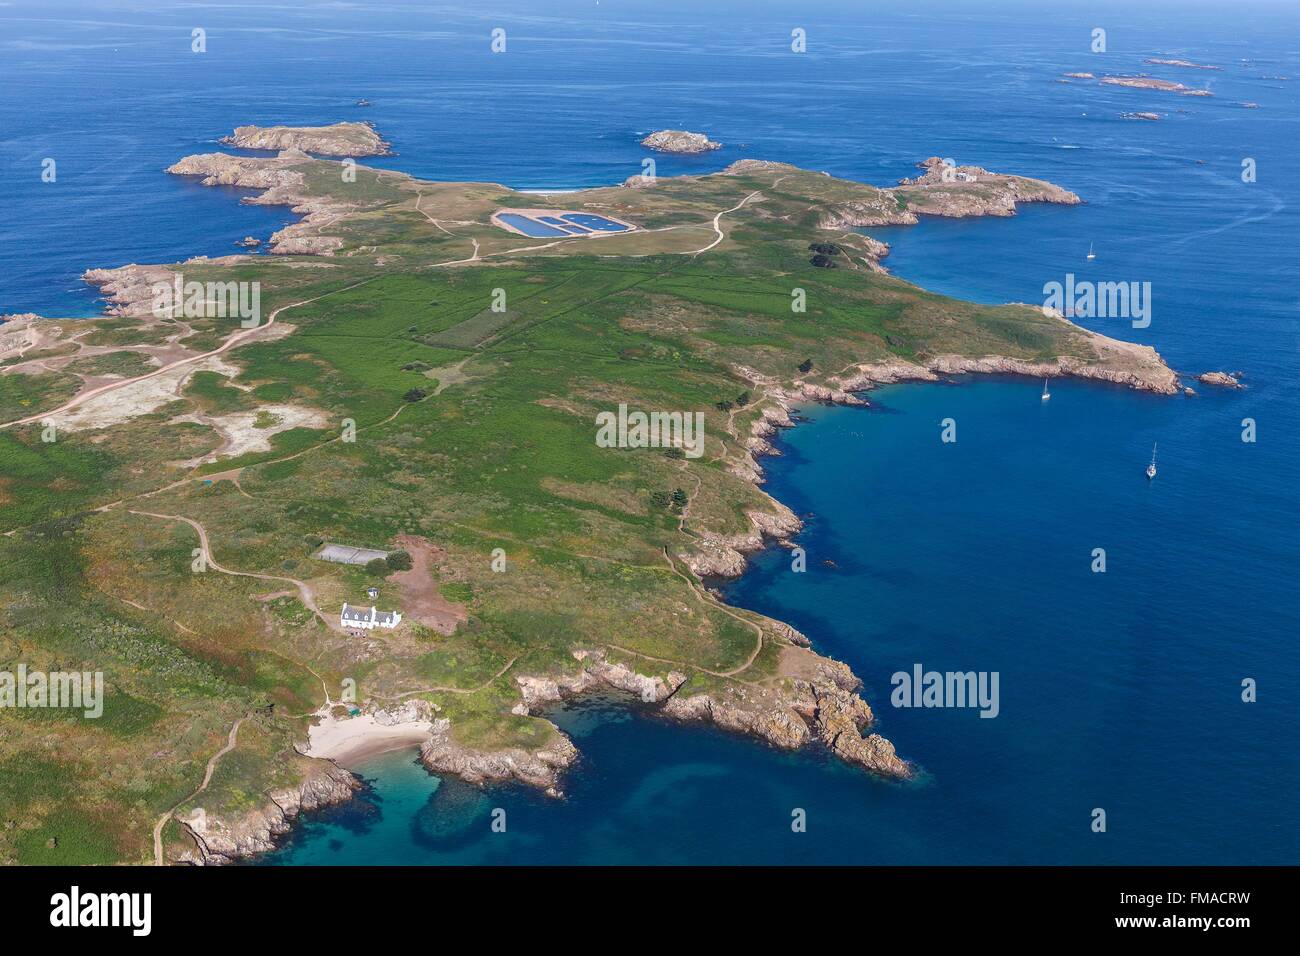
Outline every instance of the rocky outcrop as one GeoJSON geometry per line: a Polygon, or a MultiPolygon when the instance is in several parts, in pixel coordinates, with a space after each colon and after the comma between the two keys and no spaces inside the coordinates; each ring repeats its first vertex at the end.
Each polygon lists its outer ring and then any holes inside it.
{"type": "Polygon", "coordinates": [[[786,541],[802,530],[802,522],[789,508],[774,499],[768,498],[773,511],[767,512],[752,510],[745,512],[752,528],[749,532],[727,535],[702,530],[695,542],[695,550],[677,555],[698,578],[710,577],[731,578],[741,576],[747,564],[746,555],[755,553],[763,549],[769,541],[786,541]]]}
{"type": "Polygon", "coordinates": [[[261,126],[249,125],[237,127],[232,134],[222,138],[222,144],[248,149],[279,151],[292,149],[320,155],[350,157],[390,155],[390,144],[382,140],[369,123],[357,122],[341,122],[333,125],[316,127],[261,126]]]}
{"type": "MultiPolygon", "coordinates": [[[[516,677],[528,712],[535,712],[560,700],[603,686],[630,692],[646,703],[657,704],[662,715],[679,721],[704,722],[790,750],[820,744],[845,761],[887,777],[908,778],[914,768],[896,756],[893,744],[877,734],[863,735],[874,722],[871,708],[857,693],[862,683],[845,664],[804,651],[799,676],[782,675],[773,681],[752,684],[730,683],[722,690],[687,695],[680,692],[688,676],[673,670],[664,678],[640,674],[624,664],[609,661],[604,650],[578,650],[573,654],[582,666],[575,672],[554,677],[516,677]]],[[[775,630],[799,646],[806,646],[807,638],[787,625],[772,621],[775,630]]]]}
{"type": "Polygon", "coordinates": [[[294,820],[302,812],[346,802],[363,786],[358,779],[330,761],[301,758],[304,762],[304,774],[298,786],[269,791],[267,802],[230,821],[216,814],[203,812],[197,807],[178,821],[192,842],[192,846],[169,857],[170,862],[200,865],[217,865],[229,863],[274,849],[277,839],[289,831],[294,820]]]}
{"type": "Polygon", "coordinates": [[[726,729],[758,737],[781,749],[798,749],[816,742],[845,761],[882,776],[904,779],[913,776],[914,768],[898,757],[892,744],[878,734],[863,735],[875,721],[869,705],[856,693],[862,683],[845,664],[812,655],[816,663],[807,677],[787,677],[773,685],[733,684],[720,692],[673,697],[663,707],[665,715],[681,720],[709,722],[726,729]]]}
{"type": "Polygon", "coordinates": [[[517,676],[516,681],[523,698],[525,712],[534,713],[560,700],[581,694],[602,686],[629,692],[645,702],[660,702],[667,699],[685,683],[687,675],[671,670],[666,678],[644,675],[623,664],[608,661],[605,650],[578,649],[573,652],[573,657],[581,666],[577,671],[552,677],[517,676]]]}
{"type": "Polygon", "coordinates": [[[1133,76],[1113,75],[1101,77],[1100,83],[1108,85],[1114,85],[1133,88],[1158,90],[1177,93],[1181,95],[1204,97],[1208,97],[1213,95],[1209,90],[1189,88],[1184,84],[1146,76],[1133,76]]]}
{"type": "Polygon", "coordinates": [[[904,199],[911,213],[959,218],[982,216],[1013,216],[1018,203],[1048,203],[1070,205],[1082,204],[1079,196],[1054,184],[1041,180],[995,173],[980,167],[950,165],[941,157],[930,157],[917,165],[925,171],[919,176],[901,180],[899,185],[888,191],[904,199]]]}
{"type": "Polygon", "coordinates": [[[508,747],[497,750],[480,750],[460,744],[451,736],[451,721],[441,718],[433,722],[432,736],[420,747],[420,760],[430,772],[450,774],[475,784],[518,782],[541,789],[549,795],[558,797],[562,795],[558,787],[559,774],[577,759],[577,750],[567,736],[557,728],[553,728],[552,739],[544,746],[530,752],[520,747],[508,747]]]}
{"type": "Polygon", "coordinates": [[[193,154],[182,158],[166,170],[169,174],[200,177],[204,186],[220,185],[271,191],[271,195],[264,195],[245,201],[261,204],[291,205],[308,200],[301,166],[312,161],[304,152],[287,149],[275,158],[256,158],[236,156],[224,153],[193,154]]]}
{"type": "MultiPolygon", "coordinates": [[[[925,171],[917,177],[904,179],[896,186],[884,190],[860,185],[853,198],[825,204],[819,209],[818,228],[833,230],[862,227],[916,224],[920,215],[952,217],[1013,216],[1019,203],[1081,204],[1082,200],[1076,194],[1043,180],[1000,174],[975,166],[950,166],[941,157],[930,157],[917,165],[925,171]]],[[[868,251],[868,259],[878,260],[888,253],[888,245],[871,240],[877,246],[868,251]]]]}
{"type": "Polygon", "coordinates": [[[82,280],[97,288],[106,301],[105,314],[113,316],[152,316],[152,305],[155,298],[154,287],[159,284],[171,285],[175,279],[175,273],[172,267],[157,265],[129,265],[111,269],[90,269],[83,273],[82,280]]]}
{"type": "MultiPolygon", "coordinates": [[[[678,557],[685,562],[695,576],[699,578],[737,578],[743,573],[747,565],[745,554],[722,536],[705,532],[695,544],[695,549],[690,552],[679,554],[678,557]]],[[[753,548],[750,553],[759,549],[753,548]]]]}
{"type": "Polygon", "coordinates": [[[1212,371],[1198,375],[1197,380],[1205,384],[1222,387],[1238,389],[1244,387],[1237,377],[1230,373],[1219,371],[1212,371]]]}
{"type": "Polygon", "coordinates": [[[235,266],[246,260],[242,255],[217,257],[198,256],[182,262],[169,265],[146,265],[130,264],[116,268],[87,270],[82,275],[82,280],[98,288],[107,303],[103,313],[112,316],[154,317],[155,287],[160,285],[172,286],[178,275],[184,277],[185,267],[191,265],[214,266],[235,266]]]}
{"type": "Polygon", "coordinates": [[[661,130],[652,133],[641,140],[641,145],[657,151],[684,154],[694,154],[720,149],[722,144],[711,140],[703,133],[674,130],[661,130]]]}
{"type": "Polygon", "coordinates": [[[799,380],[793,384],[793,394],[797,399],[825,404],[835,404],[860,407],[867,407],[868,403],[858,396],[844,390],[799,380]]]}

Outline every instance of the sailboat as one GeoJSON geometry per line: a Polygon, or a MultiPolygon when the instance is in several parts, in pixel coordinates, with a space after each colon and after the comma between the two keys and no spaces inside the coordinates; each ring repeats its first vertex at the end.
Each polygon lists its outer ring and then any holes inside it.
{"type": "Polygon", "coordinates": [[[1156,443],[1153,443],[1152,459],[1146,469],[1146,476],[1149,480],[1154,478],[1157,474],[1156,461],[1156,443]]]}
{"type": "Polygon", "coordinates": [[[1094,244],[1090,243],[1090,247],[1086,257],[1089,261],[1095,259],[1095,253],[1093,250],[1093,245],[1094,244]]]}
{"type": "Polygon", "coordinates": [[[1048,380],[1045,376],[1043,391],[1041,397],[1041,401],[1047,401],[1052,397],[1048,389],[1048,380]]]}

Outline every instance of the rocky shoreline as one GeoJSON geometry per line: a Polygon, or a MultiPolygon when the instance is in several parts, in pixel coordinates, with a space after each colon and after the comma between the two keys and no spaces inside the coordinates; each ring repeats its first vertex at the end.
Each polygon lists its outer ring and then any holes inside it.
{"type": "Polygon", "coordinates": [[[357,777],[328,760],[302,758],[309,761],[298,785],[266,793],[267,802],[232,820],[224,820],[216,814],[192,813],[188,818],[174,817],[193,845],[167,858],[169,863],[193,865],[221,865],[233,863],[275,849],[280,839],[289,832],[300,813],[349,802],[364,785],[357,777]]]}
{"type": "MultiPolygon", "coordinates": [[[[665,679],[639,673],[627,665],[611,661],[603,648],[574,650],[579,668],[571,674],[517,677],[524,702],[516,712],[534,714],[559,701],[601,688],[629,692],[674,720],[706,723],[761,740],[781,749],[800,749],[817,743],[846,762],[885,777],[904,780],[915,775],[916,769],[898,756],[892,743],[878,734],[868,733],[875,720],[869,704],[857,694],[863,683],[846,664],[815,654],[807,638],[784,622],[767,619],[791,645],[786,651],[803,655],[798,674],[786,686],[732,685],[722,692],[691,694],[683,691],[688,675],[671,669],[665,679]]],[[[944,354],[922,364],[899,361],[863,364],[820,385],[800,380],[783,388],[748,367],[735,369],[743,378],[775,399],[752,424],[743,459],[731,465],[731,472],[758,486],[764,479],[758,457],[779,453],[770,440],[780,429],[797,425],[791,414],[797,404],[808,402],[864,407],[869,403],[855,393],[903,381],[935,381],[954,374],[1013,374],[1033,377],[1068,376],[1103,381],[1164,395],[1180,393],[1178,378],[1153,348],[1112,339],[1083,329],[1102,358],[1112,354],[1139,361],[1135,370],[1098,367],[1064,355],[1051,362],[1034,362],[998,356],[974,358],[944,354]]],[[[421,757],[431,771],[451,772],[475,782],[523,781],[557,796],[559,775],[579,756],[570,741],[557,731],[562,742],[532,754],[478,752],[459,747],[443,734],[435,744],[422,747],[421,757]]],[[[677,555],[698,579],[740,577],[751,556],[774,544],[787,546],[804,525],[785,504],[767,495],[770,511],[749,510],[750,531],[732,536],[701,530],[694,550],[677,555]]]]}
{"type": "Polygon", "coordinates": [[[1177,374],[1165,365],[1152,347],[1132,345],[1132,349],[1148,351],[1153,363],[1143,369],[1135,370],[1098,367],[1068,356],[1062,356],[1051,362],[1037,362],[998,356],[975,358],[953,355],[938,356],[923,364],[894,361],[859,366],[852,372],[838,380],[842,389],[850,391],[866,390],[881,385],[909,381],[939,381],[945,376],[968,374],[988,374],[1017,375],[1033,378],[1070,377],[1101,381],[1165,395],[1176,395],[1180,390],[1177,374]]]}

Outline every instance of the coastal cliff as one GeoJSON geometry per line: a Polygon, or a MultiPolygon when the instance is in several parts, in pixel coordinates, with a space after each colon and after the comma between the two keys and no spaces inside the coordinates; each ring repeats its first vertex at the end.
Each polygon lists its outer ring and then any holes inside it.
{"type": "Polygon", "coordinates": [[[973,374],[1018,375],[1039,378],[1067,376],[1107,382],[1157,394],[1174,395],[1180,392],[1177,374],[1167,366],[1153,348],[1091,334],[1090,339],[1097,351],[1097,358],[1092,362],[1071,356],[1062,356],[1046,361],[1031,361],[1000,356],[974,357],[951,355],[936,356],[922,364],[896,360],[862,365],[837,377],[837,381],[845,390],[866,390],[880,385],[908,381],[935,381],[946,375],[973,374]],[[1127,363],[1107,363],[1107,359],[1130,359],[1127,363]]]}
{"type": "Polygon", "coordinates": [[[1239,389],[1244,387],[1239,380],[1240,373],[1232,374],[1220,371],[1211,371],[1197,375],[1197,380],[1205,384],[1226,388],[1239,389]]]}
{"type": "Polygon", "coordinates": [[[433,773],[451,774],[473,784],[516,782],[537,788],[552,796],[561,796],[558,784],[560,773],[574,762],[579,754],[569,738],[557,729],[553,730],[553,739],[546,745],[531,751],[520,747],[489,750],[476,749],[457,743],[450,734],[450,721],[443,719],[435,721],[431,738],[420,746],[420,761],[433,773]]]}
{"type": "Polygon", "coordinates": [[[909,210],[918,214],[960,218],[975,216],[1013,216],[1019,203],[1045,203],[1065,205],[1077,205],[1083,202],[1077,194],[1044,180],[996,173],[974,165],[950,165],[939,157],[929,157],[917,165],[925,171],[917,177],[905,179],[888,191],[905,200],[909,210]]]}
{"type": "Polygon", "coordinates": [[[302,776],[298,785],[268,792],[266,801],[233,818],[228,818],[218,813],[199,813],[192,811],[185,817],[176,817],[191,845],[169,855],[168,862],[195,865],[219,865],[231,863],[275,848],[277,839],[288,833],[299,813],[348,802],[363,785],[355,776],[330,761],[301,758],[302,776]]]}

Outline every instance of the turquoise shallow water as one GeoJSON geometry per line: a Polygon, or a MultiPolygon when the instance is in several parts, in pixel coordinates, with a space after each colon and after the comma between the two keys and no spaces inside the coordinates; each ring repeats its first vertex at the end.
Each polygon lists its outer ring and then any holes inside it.
{"type": "Polygon", "coordinates": [[[580,3],[500,8],[512,52],[496,59],[484,52],[491,19],[464,8],[403,4],[206,7],[163,4],[145,14],[102,2],[50,6],[19,0],[0,9],[0,205],[0,310],[89,315],[98,306],[77,277],[86,267],[227,253],[245,233],[265,237],[290,217],[160,173],[241,123],[371,119],[401,154],[375,162],[431,178],[492,180],[523,188],[606,185],[641,171],[640,135],[665,125],[704,130],[727,147],[699,158],[658,157],[660,175],[714,170],[745,156],[783,160],[870,182],[891,183],[929,154],[1052,179],[1081,194],[1088,206],[1028,208],[1011,220],[928,221],[914,228],[871,231],[893,245],[890,268],[929,289],[983,301],[1041,301],[1043,284],[1066,275],[1153,283],[1151,327],[1097,319],[1093,328],[1155,346],[1177,370],[1243,369],[1249,389],[1166,399],[1084,382],[1055,382],[1044,406],[1038,382],[993,379],[881,389],[871,411],[812,408],[767,466],[770,492],[807,516],[808,573],[792,574],[785,551],[762,554],[727,598],[790,621],[862,675],[882,731],[927,772],[916,786],[885,785],[811,754],[785,755],[705,728],[668,726],[633,706],[583,702],[555,715],[583,751],[562,803],[513,789],[479,792],[431,779],[404,753],[371,762],[372,798],[309,821],[271,863],[550,863],[871,862],[1281,863],[1300,859],[1295,803],[1300,765],[1291,725],[1300,708],[1297,613],[1300,392],[1297,388],[1300,205],[1291,172],[1299,108],[1300,72],[1300,13],[1282,2],[1229,11],[1213,4],[1007,6],[826,3],[812,14],[770,6],[580,3]],[[1000,672],[1001,716],[890,707],[890,674],[913,666],[1000,672]],[[1214,89],[1210,100],[1054,81],[1063,70],[1153,73],[1214,89]],[[1170,71],[1142,63],[1151,54],[1220,63],[1223,71],[1170,71]],[[1086,40],[1098,22],[1109,28],[1110,54],[1094,59],[1086,40]],[[206,59],[188,53],[196,16],[210,32],[206,59]],[[808,29],[809,54],[788,55],[791,24],[808,29]],[[1149,485],[1140,471],[1159,440],[1161,475],[1149,485]],[[58,158],[58,184],[38,181],[41,158],[58,158]],[[1119,112],[1158,109],[1159,123],[1123,122],[1119,112]],[[1239,701],[1242,677],[1259,680],[1259,703],[1239,701]],[[1109,812],[1106,835],[1087,829],[1093,807],[1109,812]],[[1094,547],[1107,549],[1107,574],[1088,572],[1094,547]],[[956,419],[958,442],[939,442],[939,421],[956,419]],[[790,833],[792,809],[807,810],[808,832],[790,833]],[[1259,441],[1239,441],[1245,417],[1257,420],[1259,441]],[[1241,182],[1242,159],[1257,161],[1258,182],[1241,182]],[[489,830],[494,807],[506,810],[506,833],[489,830]]]}

